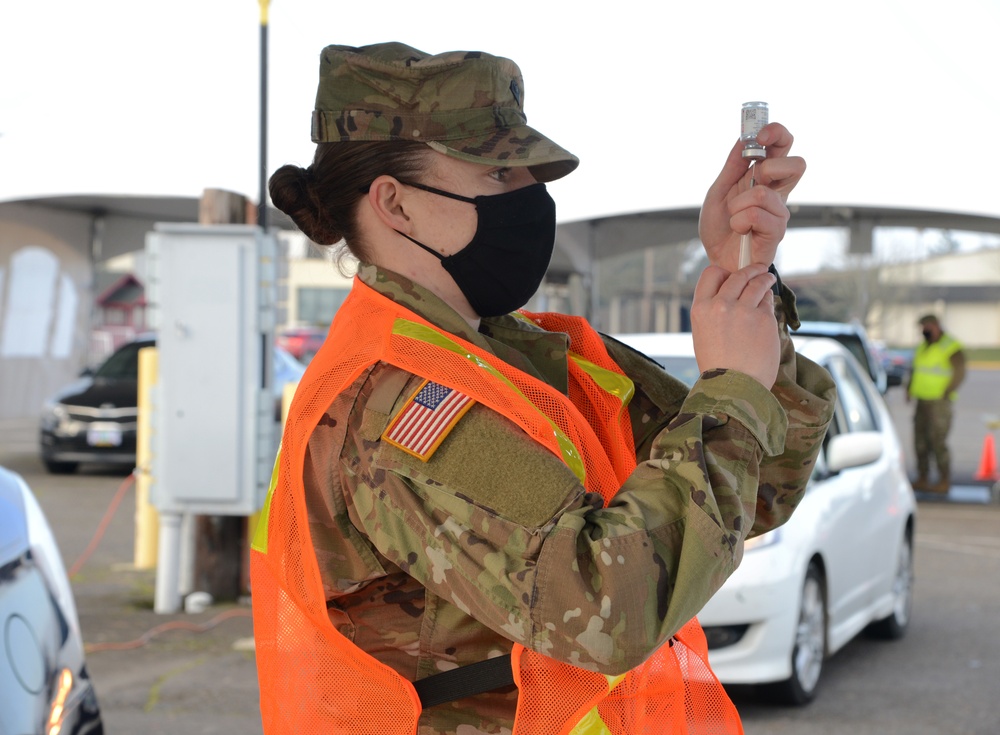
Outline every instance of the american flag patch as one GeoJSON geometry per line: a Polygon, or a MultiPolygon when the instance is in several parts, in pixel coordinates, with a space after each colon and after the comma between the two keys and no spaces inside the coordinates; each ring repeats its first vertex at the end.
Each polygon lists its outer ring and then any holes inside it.
{"type": "Polygon", "coordinates": [[[390,423],[381,436],[385,441],[426,462],[458,421],[476,403],[471,397],[458,391],[427,380],[390,423]]]}

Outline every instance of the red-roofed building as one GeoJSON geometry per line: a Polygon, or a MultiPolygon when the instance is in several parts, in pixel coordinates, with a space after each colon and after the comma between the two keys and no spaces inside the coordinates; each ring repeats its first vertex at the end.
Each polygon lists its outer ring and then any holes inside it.
{"type": "Polygon", "coordinates": [[[95,300],[94,327],[92,333],[92,350],[98,354],[105,355],[125,343],[134,339],[137,334],[146,330],[146,307],[145,288],[138,278],[130,273],[126,273],[117,277],[95,300]]]}

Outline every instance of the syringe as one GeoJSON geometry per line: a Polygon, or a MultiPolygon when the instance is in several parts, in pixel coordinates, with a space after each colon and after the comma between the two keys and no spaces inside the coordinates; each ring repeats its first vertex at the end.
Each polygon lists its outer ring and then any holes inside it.
{"type": "MultiPolygon", "coordinates": [[[[744,144],[742,157],[751,159],[750,168],[750,187],[755,186],[755,178],[754,165],[757,160],[765,158],[766,154],[765,148],[757,142],[757,136],[760,131],[768,122],[768,106],[766,102],[755,101],[743,103],[741,114],[741,134],[740,139],[744,144]]],[[[751,263],[751,231],[741,235],[740,241],[739,264],[740,270],[751,263]]]]}

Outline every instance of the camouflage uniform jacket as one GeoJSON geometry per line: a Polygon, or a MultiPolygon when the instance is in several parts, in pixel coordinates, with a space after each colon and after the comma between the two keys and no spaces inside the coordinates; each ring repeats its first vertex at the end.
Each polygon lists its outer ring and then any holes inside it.
{"type": "MultiPolygon", "coordinates": [[[[833,410],[834,384],[823,369],[794,353],[781,317],[782,359],[778,380],[771,393],[746,375],[730,370],[703,375],[690,391],[651,361],[609,338],[608,351],[636,385],[629,407],[639,465],[610,505],[585,490],[568,467],[503,416],[477,403],[463,416],[427,463],[379,439],[382,433],[423,382],[421,378],[379,362],[336,398],[309,439],[303,477],[312,538],[333,624],[355,644],[411,681],[511,651],[512,640],[557,659],[607,674],[621,673],[641,663],[694,615],[740,563],[743,539],[784,523],[800,499],[833,410]]],[[[363,265],[358,275],[363,282],[434,323],[565,392],[568,384],[567,335],[546,332],[512,316],[484,319],[478,332],[436,296],[399,275],[363,265]]],[[[510,733],[517,691],[497,691],[429,708],[420,716],[419,735],[510,733]]],[[[788,291],[778,313],[795,319],[794,303],[788,291]]]]}

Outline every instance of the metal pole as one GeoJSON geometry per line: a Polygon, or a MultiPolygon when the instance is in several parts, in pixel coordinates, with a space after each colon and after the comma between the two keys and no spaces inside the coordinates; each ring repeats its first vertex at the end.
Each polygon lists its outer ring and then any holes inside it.
{"type": "Polygon", "coordinates": [[[158,547],[159,547],[154,600],[154,612],[158,614],[171,614],[179,612],[181,608],[181,597],[179,589],[180,557],[180,547],[182,514],[174,512],[160,512],[159,519],[158,547]]]}
{"type": "Polygon", "coordinates": [[[260,10],[260,150],[259,173],[259,200],[257,221],[262,230],[267,231],[267,202],[268,198],[267,185],[267,96],[268,24],[268,12],[269,0],[259,0],[260,10]]]}

